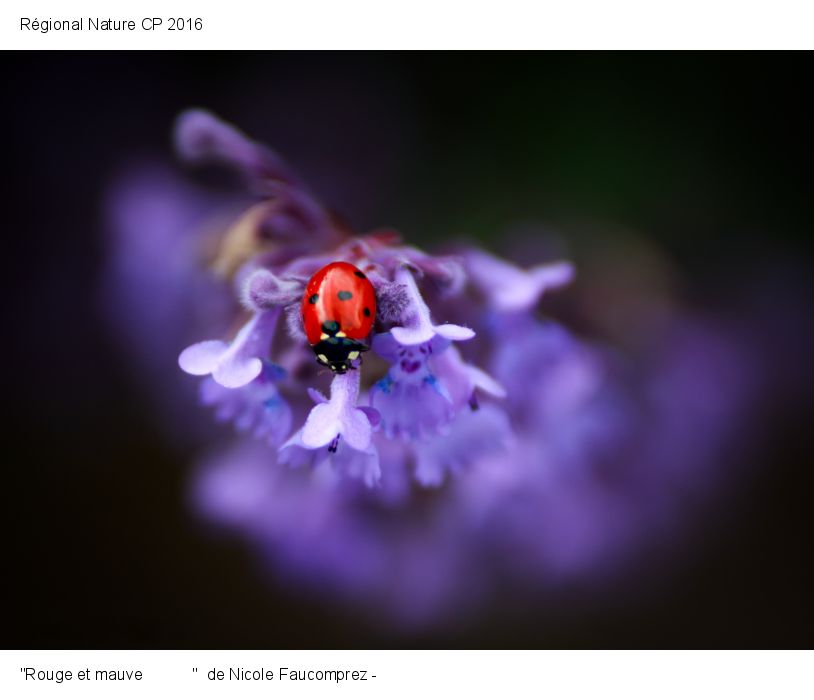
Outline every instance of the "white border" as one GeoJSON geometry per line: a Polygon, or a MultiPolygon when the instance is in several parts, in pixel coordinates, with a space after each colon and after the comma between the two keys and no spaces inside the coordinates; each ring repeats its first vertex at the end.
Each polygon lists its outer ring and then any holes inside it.
{"type": "Polygon", "coordinates": [[[78,699],[193,697],[199,700],[222,698],[316,698],[339,697],[363,700],[434,698],[489,699],[683,700],[735,698],[739,700],[805,700],[814,698],[814,652],[808,651],[374,651],[3,651],[0,672],[1,696],[18,700],[45,698],[78,699]],[[59,684],[52,681],[25,681],[19,667],[80,669],[115,668],[140,669],[145,677],[140,681],[83,681],[76,679],[59,684]],[[280,667],[295,669],[364,669],[367,681],[292,681],[276,678],[280,667]],[[272,681],[211,681],[206,673],[213,668],[228,670],[229,666],[275,671],[272,681]]]}
{"type": "Polygon", "coordinates": [[[389,0],[242,0],[174,0],[165,3],[125,2],[112,3],[89,0],[26,2],[14,1],[2,3],[0,28],[2,47],[8,49],[435,49],[768,49],[811,48],[814,43],[814,4],[809,0],[556,0],[412,0],[406,3],[389,0]],[[154,16],[166,19],[162,30],[126,32],[52,32],[45,34],[20,29],[20,17],[57,18],[92,17],[131,18],[135,21],[154,16]],[[170,16],[202,18],[202,31],[165,31],[170,16]]]}

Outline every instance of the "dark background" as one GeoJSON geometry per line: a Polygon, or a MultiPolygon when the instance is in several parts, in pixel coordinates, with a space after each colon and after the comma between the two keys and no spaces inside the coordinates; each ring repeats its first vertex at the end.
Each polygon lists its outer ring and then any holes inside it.
{"type": "Polygon", "coordinates": [[[566,232],[597,222],[646,232],[697,285],[686,290],[690,297],[720,286],[732,261],[771,255],[792,260],[805,280],[811,232],[810,120],[811,62],[804,54],[563,54],[57,53],[5,54],[5,195],[3,492],[5,497],[4,577],[11,585],[1,630],[6,648],[190,648],[395,646],[550,647],[811,647],[814,624],[811,499],[814,489],[808,440],[811,412],[779,400],[764,407],[769,448],[753,457],[761,467],[731,495],[732,517],[713,529],[678,575],[651,588],[649,594],[560,613],[517,617],[499,610],[466,629],[403,637],[271,587],[240,540],[200,530],[184,502],[189,453],[166,443],[97,312],[98,275],[103,261],[102,199],[110,181],[130,162],[152,157],[171,159],[169,132],[179,110],[203,105],[280,150],[323,195],[360,227],[393,224],[419,243],[463,230],[487,240],[515,221],[538,220],[566,232]]]}

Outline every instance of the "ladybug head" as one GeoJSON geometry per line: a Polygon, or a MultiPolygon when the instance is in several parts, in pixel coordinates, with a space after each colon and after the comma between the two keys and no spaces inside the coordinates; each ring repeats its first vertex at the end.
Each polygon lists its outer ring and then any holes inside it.
{"type": "Polygon", "coordinates": [[[366,345],[354,339],[343,337],[330,337],[312,346],[318,362],[323,365],[330,368],[335,374],[343,374],[350,370],[355,368],[353,364],[360,354],[368,349],[366,345]]]}
{"type": "Polygon", "coordinates": [[[323,355],[318,355],[317,360],[319,363],[331,369],[334,374],[345,374],[350,369],[354,369],[354,368],[350,361],[330,361],[323,355]]]}

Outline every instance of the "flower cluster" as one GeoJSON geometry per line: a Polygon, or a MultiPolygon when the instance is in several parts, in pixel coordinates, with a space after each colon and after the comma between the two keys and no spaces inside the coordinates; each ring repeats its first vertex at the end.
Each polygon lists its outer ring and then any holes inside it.
{"type": "Polygon", "coordinates": [[[180,116],[175,135],[178,152],[187,162],[226,165],[244,178],[252,199],[205,196],[162,170],[151,170],[126,182],[111,200],[115,237],[109,285],[118,318],[125,312],[131,345],[143,346],[142,365],[161,379],[159,393],[176,436],[205,434],[187,400],[191,384],[166,376],[174,352],[185,373],[198,377],[197,399],[239,435],[230,445],[213,450],[196,471],[194,501],[205,516],[246,533],[280,576],[335,598],[341,596],[407,624],[429,624],[486,602],[509,589],[539,597],[575,582],[597,584],[651,553],[674,527],[683,499],[701,497],[709,481],[708,474],[748,402],[748,366],[736,342],[685,315],[663,321],[660,338],[638,359],[581,338],[539,312],[540,300],[574,280],[574,267],[569,262],[545,262],[525,269],[471,246],[435,256],[406,244],[393,230],[353,233],[325,206],[279,156],[208,113],[195,110],[180,116]],[[304,335],[300,310],[306,281],[326,264],[347,261],[362,270],[375,288],[377,309],[370,350],[348,373],[333,375],[319,367],[304,335]]]}
{"type": "MultiPolygon", "coordinates": [[[[545,290],[568,284],[574,273],[569,263],[552,263],[524,271],[477,250],[465,251],[456,255],[434,256],[402,243],[393,231],[355,235],[333,224],[330,216],[276,157],[206,113],[194,112],[183,116],[178,131],[179,152],[195,159],[218,159],[238,167],[267,199],[251,207],[225,235],[214,268],[226,272],[248,318],[230,340],[204,340],[187,347],[179,356],[180,367],[189,374],[206,377],[202,385],[203,402],[214,407],[218,419],[233,421],[241,432],[249,431],[279,450],[276,459],[282,464],[328,469],[341,476],[360,479],[369,487],[376,487],[389,464],[380,454],[398,451],[413,458],[413,476],[423,486],[440,486],[447,471],[463,469],[473,458],[472,448],[453,434],[468,420],[462,414],[478,410],[483,399],[503,399],[505,389],[484,370],[465,361],[456,345],[476,338],[475,329],[449,322],[436,323],[427,300],[443,301],[442,312],[454,319],[455,301],[470,306],[474,286],[485,307],[509,314],[531,310],[545,290]],[[315,402],[297,431],[286,437],[293,410],[275,386],[314,360],[303,334],[300,307],[307,279],[325,265],[336,261],[351,262],[372,281],[378,302],[371,350],[390,367],[365,391],[361,390],[362,368],[333,377],[329,399],[314,388],[303,386],[300,402],[307,395],[315,402]],[[399,448],[382,444],[395,441],[399,448]]],[[[501,444],[506,439],[508,419],[497,404],[491,410],[499,416],[477,440],[485,446],[501,444]]]]}

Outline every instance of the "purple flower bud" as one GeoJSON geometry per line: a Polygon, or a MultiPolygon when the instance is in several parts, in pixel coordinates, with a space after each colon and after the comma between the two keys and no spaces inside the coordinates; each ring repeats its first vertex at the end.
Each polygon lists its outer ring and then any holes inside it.
{"type": "Polygon", "coordinates": [[[570,283],[576,274],[572,264],[567,262],[557,262],[538,265],[526,271],[477,249],[470,249],[464,255],[465,267],[470,279],[482,292],[492,308],[499,312],[510,312],[525,311],[535,306],[539,299],[546,291],[560,288],[570,283]]]}
{"type": "Polygon", "coordinates": [[[382,323],[389,324],[398,323],[406,311],[410,303],[410,297],[406,286],[396,282],[392,282],[375,273],[369,273],[368,276],[375,287],[377,303],[377,317],[382,323]]]}
{"type": "Polygon", "coordinates": [[[183,113],[178,117],[175,127],[175,142],[178,153],[184,159],[195,164],[209,162],[222,163],[232,167],[245,176],[248,182],[262,191],[267,190],[269,181],[275,180],[294,184],[297,180],[293,173],[277,154],[266,147],[255,143],[237,129],[204,110],[192,109],[183,113]]]}
{"type": "Polygon", "coordinates": [[[268,311],[280,306],[287,306],[301,302],[306,280],[301,278],[281,277],[266,269],[260,269],[253,273],[246,282],[243,289],[243,300],[246,307],[256,312],[268,311]]]}

